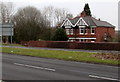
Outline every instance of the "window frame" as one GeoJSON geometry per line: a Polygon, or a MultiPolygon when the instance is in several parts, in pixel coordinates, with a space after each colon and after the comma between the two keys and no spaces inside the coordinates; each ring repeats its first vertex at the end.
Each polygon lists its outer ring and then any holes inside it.
{"type": "Polygon", "coordinates": [[[70,31],[70,35],[71,35],[75,34],[73,33],[73,29],[71,27],[70,31]]]}
{"type": "Polygon", "coordinates": [[[86,27],[84,30],[85,35],[86,34],[88,34],[88,29],[86,27]]]}
{"type": "Polygon", "coordinates": [[[91,34],[96,34],[95,33],[95,28],[93,27],[91,27],[91,34]],[[94,33],[93,32],[94,30],[94,33]]]}
{"type": "Polygon", "coordinates": [[[70,35],[70,29],[64,29],[66,30],[66,34],[69,35],[70,35]]]}
{"type": "Polygon", "coordinates": [[[81,34],[85,34],[84,33],[84,27],[80,27],[79,30],[80,35],[81,34]],[[83,32],[83,33],[81,33],[81,28],[83,32]]]}
{"type": "Polygon", "coordinates": [[[91,42],[94,43],[95,42],[95,39],[92,39],[91,38],[91,42]],[[93,40],[94,40],[93,42],[92,40],[93,40]]]}

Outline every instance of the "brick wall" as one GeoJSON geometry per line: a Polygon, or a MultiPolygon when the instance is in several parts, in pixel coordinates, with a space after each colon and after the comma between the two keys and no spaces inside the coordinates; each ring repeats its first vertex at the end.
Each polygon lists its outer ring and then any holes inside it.
{"type": "Polygon", "coordinates": [[[97,27],[96,30],[96,39],[97,37],[96,42],[104,42],[104,37],[103,39],[105,32],[110,34],[111,37],[114,37],[115,35],[114,36],[115,32],[114,28],[108,27],[104,28],[106,27],[97,27]]]}
{"type": "Polygon", "coordinates": [[[74,42],[60,41],[30,41],[28,42],[21,42],[22,45],[25,45],[29,47],[41,47],[56,48],[60,48],[75,49],[81,49],[96,50],[113,50],[120,51],[120,43],[86,43],[74,42]]]}

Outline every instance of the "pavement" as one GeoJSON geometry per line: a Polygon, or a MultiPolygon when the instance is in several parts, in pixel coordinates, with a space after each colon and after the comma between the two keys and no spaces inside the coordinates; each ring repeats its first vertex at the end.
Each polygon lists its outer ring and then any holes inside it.
{"type": "Polygon", "coordinates": [[[31,47],[17,46],[5,46],[4,45],[0,46],[1,47],[8,47],[19,48],[32,49],[37,49],[50,50],[59,50],[70,51],[83,52],[88,52],[101,53],[120,53],[120,51],[106,50],[91,50],[77,49],[71,49],[57,48],[49,48],[35,47],[31,47]]]}
{"type": "Polygon", "coordinates": [[[3,53],[2,56],[2,76],[3,80],[91,80],[97,82],[100,80],[101,82],[116,81],[120,81],[118,77],[118,71],[119,67],[115,66],[111,66],[95,64],[85,63],[81,62],[67,61],[54,59],[42,58],[26,56],[11,54],[7,54],[3,53]]]}

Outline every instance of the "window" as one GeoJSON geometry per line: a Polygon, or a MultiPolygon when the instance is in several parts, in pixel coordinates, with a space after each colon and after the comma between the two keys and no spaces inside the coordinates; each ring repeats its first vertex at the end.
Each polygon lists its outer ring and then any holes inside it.
{"type": "Polygon", "coordinates": [[[74,40],[71,40],[72,43],[74,40]]]}
{"type": "Polygon", "coordinates": [[[70,34],[69,29],[66,29],[66,34],[69,35],[70,34]]]}
{"type": "Polygon", "coordinates": [[[80,42],[83,42],[83,39],[80,39],[80,42]]]}
{"type": "Polygon", "coordinates": [[[84,33],[87,34],[88,33],[88,29],[86,27],[84,33]]]}
{"type": "Polygon", "coordinates": [[[91,39],[91,42],[95,42],[95,39],[91,39]]]}
{"type": "Polygon", "coordinates": [[[91,34],[95,34],[95,28],[91,28],[91,34]]]}
{"type": "Polygon", "coordinates": [[[84,42],[88,42],[88,40],[86,39],[84,39],[84,42]]]}
{"type": "Polygon", "coordinates": [[[86,39],[80,39],[80,42],[88,42],[88,40],[86,39]]]}
{"type": "Polygon", "coordinates": [[[73,35],[73,29],[70,29],[70,34],[73,35]]]}
{"type": "Polygon", "coordinates": [[[83,34],[84,32],[84,28],[80,28],[80,34],[83,34]]]}

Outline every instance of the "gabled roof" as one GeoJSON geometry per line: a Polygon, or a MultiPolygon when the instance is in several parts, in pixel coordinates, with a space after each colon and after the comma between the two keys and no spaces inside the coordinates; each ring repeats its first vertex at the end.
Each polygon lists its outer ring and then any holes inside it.
{"type": "MultiPolygon", "coordinates": [[[[111,24],[105,21],[98,20],[90,16],[81,17],[79,16],[77,17],[76,17],[72,19],[67,19],[71,22],[72,26],[75,26],[76,24],[79,20],[81,18],[86,22],[88,26],[92,26],[103,27],[116,27],[111,24]]],[[[63,25],[63,24],[62,23],[62,25],[63,25]]]]}
{"type": "Polygon", "coordinates": [[[69,19],[72,24],[75,25],[80,18],[81,17],[76,17],[72,19],[69,19]]]}

